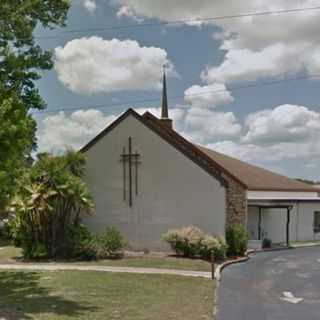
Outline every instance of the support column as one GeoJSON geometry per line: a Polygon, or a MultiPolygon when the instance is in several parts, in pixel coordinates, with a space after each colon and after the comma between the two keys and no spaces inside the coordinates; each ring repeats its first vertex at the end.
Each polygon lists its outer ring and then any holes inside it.
{"type": "Polygon", "coordinates": [[[286,230],[286,243],[289,248],[290,242],[290,213],[291,209],[289,206],[287,209],[287,215],[286,230]]]}
{"type": "Polygon", "coordinates": [[[132,207],[132,139],[133,138],[129,137],[129,153],[128,157],[129,167],[129,206],[132,207]]]}
{"type": "Polygon", "coordinates": [[[263,208],[259,207],[259,211],[258,222],[258,240],[261,240],[261,234],[262,228],[261,230],[262,215],[262,209],[263,208]]]}

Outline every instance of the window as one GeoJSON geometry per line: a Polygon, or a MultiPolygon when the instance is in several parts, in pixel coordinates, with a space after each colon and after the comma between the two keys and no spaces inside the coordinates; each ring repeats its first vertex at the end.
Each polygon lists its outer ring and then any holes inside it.
{"type": "Polygon", "coordinates": [[[320,211],[316,211],[315,213],[314,211],[314,232],[316,233],[320,233],[320,211]]]}

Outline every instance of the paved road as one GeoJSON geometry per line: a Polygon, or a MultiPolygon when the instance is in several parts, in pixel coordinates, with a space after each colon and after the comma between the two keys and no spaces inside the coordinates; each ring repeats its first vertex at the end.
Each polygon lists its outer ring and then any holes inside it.
{"type": "Polygon", "coordinates": [[[277,251],[266,253],[261,253],[254,255],[247,263],[232,265],[223,271],[222,278],[218,292],[218,309],[217,320],[320,320],[320,247],[314,247],[312,248],[302,248],[283,251],[277,251]]]}

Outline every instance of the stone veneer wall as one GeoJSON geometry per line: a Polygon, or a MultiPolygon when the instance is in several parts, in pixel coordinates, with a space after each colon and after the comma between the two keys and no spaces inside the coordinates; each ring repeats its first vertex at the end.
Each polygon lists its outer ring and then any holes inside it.
{"type": "Polygon", "coordinates": [[[227,187],[226,198],[226,228],[237,224],[241,224],[246,227],[247,217],[247,201],[246,188],[244,187],[238,182],[232,178],[224,175],[224,177],[228,182],[229,186],[227,187]]]}

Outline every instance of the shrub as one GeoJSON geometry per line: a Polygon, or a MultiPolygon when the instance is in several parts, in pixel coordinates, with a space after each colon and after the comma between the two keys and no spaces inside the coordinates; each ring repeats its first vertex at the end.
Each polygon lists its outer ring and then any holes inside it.
{"type": "Polygon", "coordinates": [[[126,244],[126,243],[120,232],[114,227],[108,228],[101,234],[97,235],[93,235],[84,225],[78,225],[80,226],[75,226],[70,229],[70,237],[71,241],[70,246],[73,252],[70,252],[70,256],[78,259],[89,260],[95,259],[118,258],[123,255],[123,250],[126,244]]]}
{"type": "Polygon", "coordinates": [[[201,247],[201,242],[205,235],[200,229],[193,226],[185,227],[179,229],[173,229],[168,231],[163,237],[164,240],[169,243],[172,249],[179,255],[187,257],[193,257],[199,254],[201,247]]]}
{"type": "Polygon", "coordinates": [[[227,252],[228,256],[244,256],[247,250],[248,235],[245,229],[242,225],[239,224],[234,226],[227,229],[226,234],[226,239],[228,247],[228,248],[227,252]]]}
{"type": "Polygon", "coordinates": [[[86,260],[91,260],[96,258],[97,254],[94,245],[94,235],[89,231],[85,225],[81,224],[69,227],[69,243],[66,249],[67,253],[67,256],[79,259],[86,260]]]}
{"type": "Polygon", "coordinates": [[[213,250],[215,259],[219,260],[223,260],[226,255],[227,246],[223,238],[213,236],[204,234],[200,229],[193,226],[183,227],[185,228],[169,230],[163,237],[164,241],[168,242],[172,249],[179,255],[186,257],[200,257],[205,259],[209,259],[213,250]]]}
{"type": "Polygon", "coordinates": [[[123,254],[123,250],[126,244],[125,240],[121,234],[116,228],[112,227],[111,228],[107,228],[102,234],[96,236],[93,242],[94,243],[94,247],[98,258],[117,258],[122,256],[123,254]]]}
{"type": "Polygon", "coordinates": [[[208,235],[206,235],[202,241],[201,244],[201,249],[200,253],[201,257],[206,259],[210,259],[211,255],[212,250],[213,251],[215,260],[223,260],[226,258],[227,246],[225,240],[221,237],[215,237],[208,235]]]}
{"type": "Polygon", "coordinates": [[[272,240],[268,238],[264,238],[262,244],[262,248],[264,249],[271,248],[272,246],[272,240]]]}

